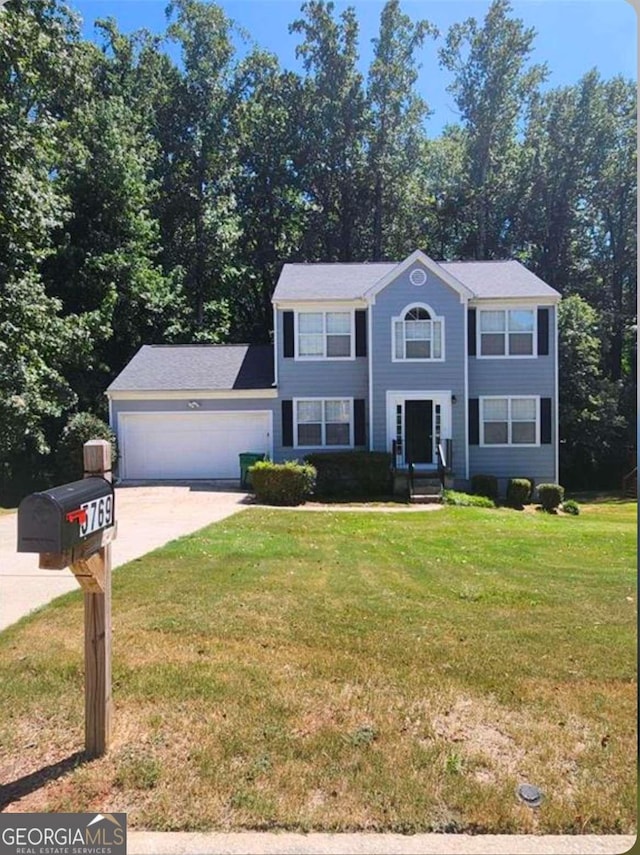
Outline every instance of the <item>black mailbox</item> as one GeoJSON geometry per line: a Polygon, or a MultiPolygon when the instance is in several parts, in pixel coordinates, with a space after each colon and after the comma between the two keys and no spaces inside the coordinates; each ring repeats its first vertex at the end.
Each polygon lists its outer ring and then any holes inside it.
{"type": "Polygon", "coordinates": [[[63,553],[82,543],[89,536],[114,525],[115,499],[113,485],[103,477],[95,476],[24,497],[18,509],[18,552],[43,553],[63,553]]]}

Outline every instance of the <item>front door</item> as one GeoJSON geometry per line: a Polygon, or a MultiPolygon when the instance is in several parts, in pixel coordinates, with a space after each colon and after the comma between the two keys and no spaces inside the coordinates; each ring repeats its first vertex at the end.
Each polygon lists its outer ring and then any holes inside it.
{"type": "Polygon", "coordinates": [[[405,405],[405,459],[407,464],[424,465],[433,463],[433,402],[429,400],[406,400],[405,405]]]}

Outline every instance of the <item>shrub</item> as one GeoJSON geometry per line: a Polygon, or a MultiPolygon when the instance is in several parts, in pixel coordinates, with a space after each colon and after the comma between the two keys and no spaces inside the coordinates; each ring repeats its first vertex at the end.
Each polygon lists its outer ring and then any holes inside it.
{"type": "Polygon", "coordinates": [[[578,503],[574,500],[567,500],[562,503],[562,510],[566,513],[576,516],[580,514],[580,507],[578,503]]]}
{"type": "Polygon", "coordinates": [[[320,452],[307,455],[305,460],[317,470],[317,477],[315,493],[320,498],[343,497],[377,497],[390,494],[392,490],[391,455],[382,452],[353,451],[355,452],[320,452]]]}
{"type": "Polygon", "coordinates": [[[498,478],[492,475],[478,474],[471,477],[471,492],[477,495],[486,497],[496,501],[498,497],[498,478]]]}
{"type": "Polygon", "coordinates": [[[444,504],[459,506],[468,506],[488,508],[495,508],[495,502],[491,499],[485,496],[468,494],[468,493],[451,490],[443,490],[443,500],[444,504]]]}
{"type": "Polygon", "coordinates": [[[521,508],[524,504],[528,502],[531,496],[532,490],[531,482],[527,479],[521,478],[511,478],[508,483],[506,497],[507,503],[513,507],[521,508]]]}
{"type": "Polygon", "coordinates": [[[63,482],[67,482],[81,479],[84,473],[83,458],[83,447],[86,442],[93,439],[101,439],[108,440],[112,445],[112,468],[114,468],[118,457],[117,443],[115,435],[109,426],[93,414],[85,412],[73,415],[69,420],[63,430],[56,448],[56,469],[57,477],[63,482]]]}
{"type": "Polygon", "coordinates": [[[304,503],[306,499],[313,491],[315,485],[316,471],[313,466],[292,461],[279,464],[268,461],[259,461],[249,468],[253,490],[259,502],[266,504],[284,506],[296,506],[304,503]]]}
{"type": "Polygon", "coordinates": [[[564,495],[564,488],[556,484],[540,484],[537,489],[539,501],[545,511],[555,511],[562,502],[564,495]]]}

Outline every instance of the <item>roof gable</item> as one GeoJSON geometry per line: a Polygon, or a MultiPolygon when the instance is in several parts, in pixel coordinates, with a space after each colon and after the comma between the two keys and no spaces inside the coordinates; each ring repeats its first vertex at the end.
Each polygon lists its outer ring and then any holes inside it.
{"type": "Polygon", "coordinates": [[[403,261],[397,264],[367,291],[364,296],[374,303],[377,295],[394,281],[404,272],[417,263],[419,263],[436,276],[452,289],[460,295],[461,299],[468,299],[474,296],[473,292],[464,284],[441,265],[436,262],[420,250],[416,250],[403,261]]]}

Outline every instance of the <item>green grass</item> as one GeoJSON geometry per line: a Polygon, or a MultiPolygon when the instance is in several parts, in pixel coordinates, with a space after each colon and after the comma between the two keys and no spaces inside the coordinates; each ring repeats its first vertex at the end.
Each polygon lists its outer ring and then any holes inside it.
{"type": "MultiPolygon", "coordinates": [[[[117,571],[114,576],[114,740],[108,757],[76,768],[11,805],[11,810],[127,810],[131,827],[160,829],[259,828],[482,831],[555,833],[633,831],[636,811],[635,504],[630,503],[585,505],[580,517],[452,507],[430,514],[283,511],[252,509],[172,544],[117,571]],[[519,804],[513,793],[520,782],[537,784],[546,796],[536,812],[519,804]]],[[[82,610],[80,594],[71,594],[0,635],[0,782],[9,783],[82,747],[82,610]]]]}

